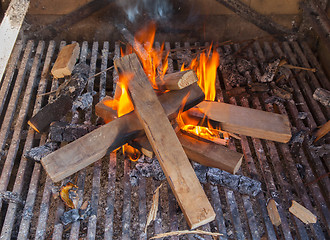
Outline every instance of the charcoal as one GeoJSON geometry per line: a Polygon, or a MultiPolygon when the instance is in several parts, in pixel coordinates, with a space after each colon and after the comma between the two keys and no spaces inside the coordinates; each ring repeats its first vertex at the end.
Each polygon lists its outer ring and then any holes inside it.
{"type": "Polygon", "coordinates": [[[70,142],[75,140],[83,136],[97,128],[97,126],[84,124],[70,124],[63,122],[55,122],[51,124],[50,129],[49,136],[52,141],[59,142],[70,142]]]}
{"type": "Polygon", "coordinates": [[[308,115],[308,113],[304,112],[298,112],[298,118],[302,120],[306,119],[306,118],[308,115]]]}
{"type": "Polygon", "coordinates": [[[157,158],[154,158],[152,163],[137,163],[135,167],[143,177],[152,177],[156,180],[158,180],[160,181],[165,179],[166,178],[158,161],[157,158]]]}
{"type": "Polygon", "coordinates": [[[285,103],[285,100],[277,96],[272,96],[268,97],[266,100],[265,98],[265,103],[268,104],[276,104],[278,105],[283,103],[284,101],[285,103]]]}
{"type": "Polygon", "coordinates": [[[306,137],[307,133],[307,131],[305,130],[301,130],[293,134],[290,140],[289,144],[291,153],[295,156],[298,156],[300,148],[301,148],[304,141],[306,137]]]}
{"type": "Polygon", "coordinates": [[[9,191],[3,191],[5,192],[0,192],[0,199],[2,199],[4,201],[13,203],[24,204],[24,202],[19,195],[19,194],[9,191]]]}
{"type": "Polygon", "coordinates": [[[80,96],[84,89],[88,81],[89,67],[87,64],[83,63],[79,63],[77,64],[76,64],[72,72],[72,74],[71,78],[66,80],[59,88],[59,90],[56,94],[56,98],[57,98],[62,95],[66,95],[70,96],[72,100],[76,100],[78,96],[80,96]]]}
{"type": "Polygon", "coordinates": [[[312,154],[313,154],[319,157],[323,157],[329,155],[330,153],[330,144],[322,144],[321,146],[317,146],[311,145],[310,147],[312,151],[313,149],[312,154]]]}
{"type": "Polygon", "coordinates": [[[273,81],[275,74],[280,62],[280,59],[278,59],[268,64],[265,70],[264,76],[263,74],[259,80],[258,78],[259,82],[266,83],[264,82],[269,82],[273,81]]]}
{"type": "Polygon", "coordinates": [[[276,96],[280,97],[281,99],[290,100],[292,99],[292,93],[287,91],[287,90],[284,89],[277,86],[276,86],[274,82],[272,82],[271,85],[273,94],[276,96]]]}
{"type": "Polygon", "coordinates": [[[255,197],[257,195],[261,192],[261,182],[254,180],[245,176],[240,176],[238,187],[238,192],[240,192],[242,194],[250,195],[255,197]]]}
{"type": "Polygon", "coordinates": [[[327,90],[322,88],[317,88],[313,94],[313,98],[318,101],[323,105],[327,107],[329,107],[330,105],[330,91],[327,90]]]}
{"type": "Polygon", "coordinates": [[[200,164],[193,162],[193,166],[195,173],[197,177],[201,183],[206,184],[207,182],[207,173],[209,169],[209,167],[204,166],[200,164]]]}
{"type": "Polygon", "coordinates": [[[131,185],[135,187],[139,185],[139,176],[141,176],[140,172],[136,169],[132,169],[130,173],[130,181],[131,185]]]}
{"type": "Polygon", "coordinates": [[[40,162],[41,159],[51,153],[55,151],[58,147],[57,143],[52,142],[48,142],[41,146],[35,147],[26,152],[25,157],[30,160],[37,161],[35,162],[40,162]]]}
{"type": "Polygon", "coordinates": [[[244,74],[246,73],[244,72],[248,72],[252,70],[253,68],[253,66],[250,61],[242,58],[241,58],[237,60],[237,69],[239,73],[243,75],[244,74]]]}
{"type": "Polygon", "coordinates": [[[80,218],[80,220],[84,220],[92,215],[92,209],[91,204],[87,201],[86,201],[79,210],[80,218]]]}
{"type": "Polygon", "coordinates": [[[78,109],[85,110],[91,108],[93,101],[93,97],[96,93],[94,90],[93,92],[89,92],[77,97],[77,99],[73,102],[72,109],[73,111],[77,111],[78,109]]]}
{"type": "Polygon", "coordinates": [[[229,173],[219,169],[215,168],[209,168],[208,172],[207,173],[207,178],[210,183],[214,185],[220,185],[235,191],[238,191],[239,193],[249,195],[254,197],[260,193],[262,189],[261,188],[261,182],[241,175],[233,175],[229,173]]]}
{"type": "Polygon", "coordinates": [[[80,219],[79,210],[77,209],[71,209],[71,210],[64,212],[62,216],[61,215],[60,219],[63,225],[67,225],[74,222],[78,221],[80,219]]]}

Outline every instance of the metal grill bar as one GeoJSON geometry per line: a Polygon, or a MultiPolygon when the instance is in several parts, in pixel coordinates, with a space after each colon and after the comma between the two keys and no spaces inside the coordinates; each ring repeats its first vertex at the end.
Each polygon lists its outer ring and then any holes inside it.
{"type": "MultiPolygon", "coordinates": [[[[66,43],[62,41],[58,49],[54,41],[46,44],[41,40],[35,49],[33,40],[26,43],[18,42],[13,53],[0,89],[1,105],[0,123],[1,130],[0,134],[1,150],[8,150],[0,166],[1,173],[0,184],[0,191],[10,191],[19,195],[25,201],[24,205],[16,203],[8,203],[0,199],[1,211],[1,239],[15,238],[20,239],[77,239],[83,237],[90,239],[146,239],[157,233],[187,229],[187,225],[178,207],[173,194],[167,185],[161,188],[159,212],[155,223],[144,233],[146,218],[152,202],[152,193],[161,183],[152,179],[139,178],[139,187],[131,187],[129,179],[130,162],[119,154],[113,153],[101,159],[93,165],[66,179],[63,183],[70,180],[79,186],[78,194],[81,198],[80,204],[87,199],[91,202],[93,213],[88,220],[76,222],[66,227],[58,220],[66,209],[62,201],[53,197],[54,185],[44,172],[40,164],[28,162],[23,156],[26,151],[35,146],[44,144],[47,140],[47,134],[39,135],[28,129],[25,121],[39,110],[51,97],[46,96],[35,97],[44,93],[50,88],[49,73],[57,53],[66,43]],[[21,137],[26,130],[26,138],[21,137]]],[[[330,233],[329,194],[329,178],[324,178],[313,184],[308,184],[329,171],[329,163],[323,157],[317,157],[313,149],[304,143],[298,157],[291,154],[288,145],[242,136],[241,140],[230,143],[229,148],[244,152],[245,160],[239,173],[261,180],[264,184],[264,192],[255,198],[244,196],[222,187],[206,185],[203,186],[212,203],[217,214],[215,221],[201,228],[208,231],[218,231],[224,234],[220,239],[259,239],[264,236],[270,239],[327,239],[330,233]],[[318,223],[307,226],[287,211],[292,199],[300,202],[318,216],[318,223]],[[276,200],[282,221],[280,227],[274,227],[271,223],[266,210],[266,204],[269,197],[276,200]],[[298,170],[298,164],[306,170],[303,176],[298,170]]],[[[290,81],[294,89],[294,101],[278,105],[280,112],[289,114],[292,126],[297,130],[310,130],[323,123],[329,118],[329,111],[312,99],[312,93],[318,87],[330,88],[329,82],[306,43],[264,43],[261,46],[258,42],[239,52],[256,65],[272,57],[286,57],[292,65],[318,68],[316,73],[291,70],[293,77],[290,81]],[[307,119],[303,121],[297,118],[299,110],[308,113],[307,119]]],[[[112,49],[108,42],[104,42],[101,50],[98,42],[94,42],[89,50],[87,42],[82,42],[80,60],[91,66],[87,91],[97,90],[98,94],[94,98],[96,102],[102,99],[106,94],[111,95],[116,86],[111,84],[119,79],[116,71],[103,72],[100,76],[93,77],[97,71],[104,70],[113,63],[108,59],[120,57],[120,43],[115,43],[112,49]]],[[[217,82],[217,99],[239,105],[273,111],[273,105],[263,103],[269,95],[229,98],[225,91],[230,87],[218,72],[219,78],[217,82]]],[[[169,57],[169,73],[178,70],[183,63],[188,64],[195,52],[189,48],[189,43],[183,43],[186,50],[178,50],[169,57]]],[[[88,109],[83,116],[77,112],[73,112],[71,122],[76,123],[82,122],[95,124],[96,120],[92,115],[93,109],[88,109]]],[[[237,51],[245,46],[235,45],[218,48],[220,56],[224,50],[237,51]]],[[[253,77],[260,76],[263,72],[260,66],[246,76],[251,82],[253,77]]],[[[58,80],[53,79],[50,90],[56,90],[59,84],[58,80]]],[[[184,239],[202,239],[190,234],[184,239]]],[[[170,43],[165,43],[165,50],[171,50],[170,43]]],[[[182,44],[174,43],[175,47],[179,49],[182,44]]],[[[173,236],[171,239],[182,239],[173,236]]]]}

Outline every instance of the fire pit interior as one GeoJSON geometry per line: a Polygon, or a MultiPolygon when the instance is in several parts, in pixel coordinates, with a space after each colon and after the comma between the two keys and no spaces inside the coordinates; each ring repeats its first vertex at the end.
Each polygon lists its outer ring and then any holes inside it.
{"type": "Polygon", "coordinates": [[[60,7],[50,1],[11,0],[2,2],[3,18],[0,30],[4,37],[0,52],[1,72],[0,87],[0,210],[1,239],[149,239],[157,235],[161,239],[329,239],[330,230],[329,197],[329,145],[330,85],[326,60],[329,54],[329,21],[326,15],[327,1],[309,1],[275,5],[254,1],[221,0],[217,1],[108,1],[68,1],[60,7]],[[6,17],[16,24],[6,28],[6,17]]]}

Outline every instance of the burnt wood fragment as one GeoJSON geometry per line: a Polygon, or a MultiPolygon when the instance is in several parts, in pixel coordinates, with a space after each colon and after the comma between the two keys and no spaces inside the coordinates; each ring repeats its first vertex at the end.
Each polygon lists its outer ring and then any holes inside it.
{"type": "Polygon", "coordinates": [[[49,136],[51,141],[60,142],[71,142],[83,136],[97,128],[98,127],[93,125],[79,124],[70,124],[63,122],[53,122],[50,127],[49,136]]]}
{"type": "Polygon", "coordinates": [[[54,151],[58,148],[58,147],[57,143],[52,142],[48,142],[43,145],[36,147],[33,148],[28,151],[27,152],[25,155],[26,158],[33,161],[40,162],[41,159],[54,151]]]}
{"type": "Polygon", "coordinates": [[[318,101],[323,105],[327,107],[329,107],[330,105],[330,91],[327,90],[322,88],[317,88],[313,94],[313,98],[318,101]]]}

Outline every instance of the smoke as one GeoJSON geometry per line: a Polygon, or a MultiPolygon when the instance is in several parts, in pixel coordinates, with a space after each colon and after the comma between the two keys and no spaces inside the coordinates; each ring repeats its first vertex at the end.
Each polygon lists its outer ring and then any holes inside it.
{"type": "Polygon", "coordinates": [[[121,7],[126,14],[128,19],[131,23],[133,23],[140,18],[148,18],[151,20],[157,21],[161,21],[169,19],[172,15],[173,11],[173,6],[170,0],[118,0],[117,5],[121,7]]]}

